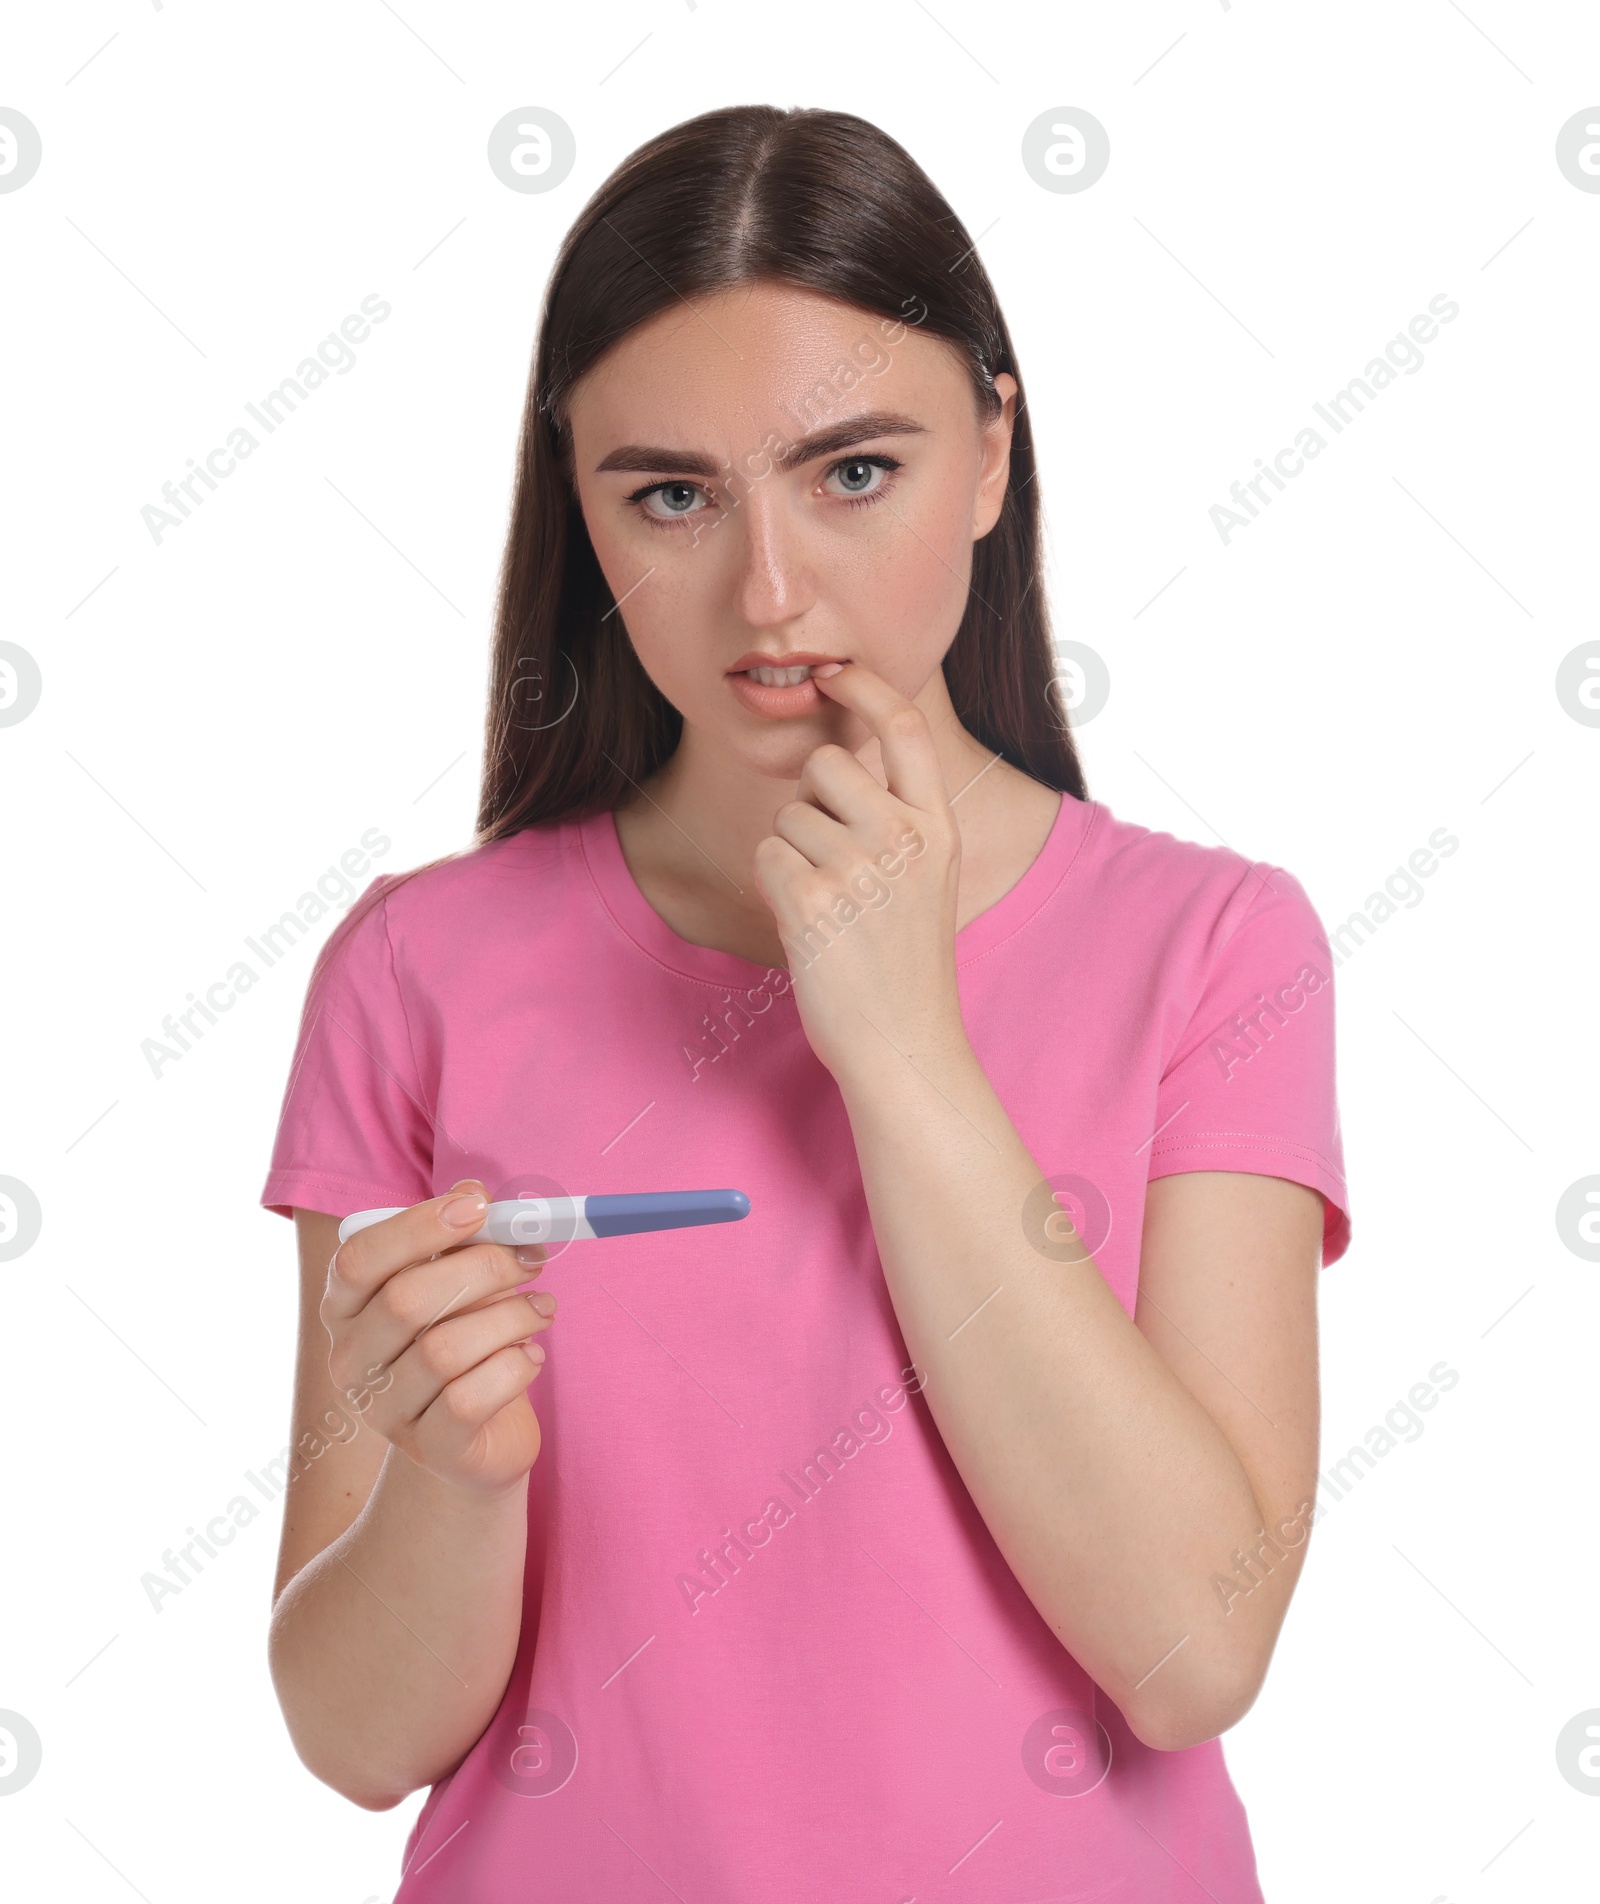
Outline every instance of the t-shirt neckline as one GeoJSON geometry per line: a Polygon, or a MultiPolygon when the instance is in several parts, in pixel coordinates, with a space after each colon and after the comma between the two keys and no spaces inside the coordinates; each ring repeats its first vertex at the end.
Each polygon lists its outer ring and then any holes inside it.
{"type": "MultiPolygon", "coordinates": [[[[747,988],[767,977],[768,968],[726,950],[697,945],[680,937],[646,899],[627,865],[611,810],[605,810],[569,823],[601,904],[621,931],[655,962],[682,976],[719,985],[747,988]]],[[[956,934],[956,957],[959,968],[986,954],[1019,929],[1047,901],[1070,871],[1087,837],[1098,807],[1063,791],[1058,812],[1040,850],[1019,881],[956,934]]]]}

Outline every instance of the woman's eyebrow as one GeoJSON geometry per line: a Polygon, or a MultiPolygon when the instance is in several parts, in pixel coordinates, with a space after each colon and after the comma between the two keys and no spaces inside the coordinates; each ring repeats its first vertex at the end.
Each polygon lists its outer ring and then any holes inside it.
{"type": "MultiPolygon", "coordinates": [[[[898,412],[868,412],[836,423],[785,444],[775,458],[778,468],[791,469],[823,455],[847,449],[870,438],[926,432],[926,426],[898,412]]],[[[710,479],[724,473],[727,466],[703,451],[680,451],[654,446],[629,444],[612,451],[596,465],[596,473],[611,471],[654,472],[680,472],[710,479]]]]}

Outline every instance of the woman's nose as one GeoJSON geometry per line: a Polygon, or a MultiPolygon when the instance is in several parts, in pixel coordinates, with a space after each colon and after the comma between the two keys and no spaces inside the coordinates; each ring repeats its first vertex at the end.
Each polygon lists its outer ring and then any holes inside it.
{"type": "Polygon", "coordinates": [[[795,619],[814,604],[816,593],[814,572],[802,525],[777,493],[762,494],[758,486],[738,507],[730,524],[738,553],[737,605],[744,619],[752,625],[770,625],[795,619]]]}

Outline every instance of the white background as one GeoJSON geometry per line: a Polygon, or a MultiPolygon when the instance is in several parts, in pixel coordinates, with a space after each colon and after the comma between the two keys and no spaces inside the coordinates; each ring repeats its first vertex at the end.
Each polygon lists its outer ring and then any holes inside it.
{"type": "Polygon", "coordinates": [[[536,310],[556,243],[584,199],[634,145],[701,109],[754,100],[855,110],[907,144],[977,239],[1011,325],[1039,439],[1057,631],[1105,658],[1112,697],[1081,735],[1092,793],[1122,817],[1288,866],[1334,926],[1443,826],[1461,847],[1339,970],[1340,1086],[1356,1242],[1322,1280],[1326,1466],[1444,1359],[1460,1383],[1322,1522],[1264,1694],[1225,1744],[1273,1904],[1587,1896],[1600,1804],[1560,1776],[1556,1735],[1600,1699],[1591,1472],[1597,1267],[1557,1235],[1557,1198],[1600,1166],[1593,1107],[1594,773],[1600,735],[1557,700],[1560,659],[1595,637],[1595,338],[1600,196],[1569,184],[1554,160],[1557,129],[1600,97],[1600,18],[1588,9],[1442,0],[1316,7],[1216,0],[1038,14],[992,0],[784,10],[726,0],[550,9],[412,1],[232,8],[106,2],[12,16],[0,100],[40,128],[43,166],[0,206],[7,422],[0,486],[8,554],[1,635],[35,656],[43,699],[0,737],[9,933],[0,1165],[41,1200],[41,1239],[0,1268],[7,1462],[0,1701],[42,1736],[42,1771],[0,1805],[8,1893],[161,1903],[388,1898],[418,1799],[370,1816],[316,1784],[290,1749],[264,1665],[277,1516],[269,1510],[157,1614],[139,1581],[286,1442],[295,1278],[290,1226],[257,1207],[314,941],[305,941],[159,1079],[140,1046],[374,826],[396,871],[469,842],[490,616],[536,310]],[[330,382],[158,546],[139,515],[374,291],[393,311],[330,382]],[[1207,515],[1441,292],[1461,313],[1259,518],[1225,545],[1207,515]],[[577,136],[575,171],[547,195],[506,190],[484,158],[490,125],[526,104],[558,112],[577,136]],[[1110,168],[1082,194],[1041,190],[1020,163],[1023,129],[1068,104],[1107,126],[1110,168]]]}

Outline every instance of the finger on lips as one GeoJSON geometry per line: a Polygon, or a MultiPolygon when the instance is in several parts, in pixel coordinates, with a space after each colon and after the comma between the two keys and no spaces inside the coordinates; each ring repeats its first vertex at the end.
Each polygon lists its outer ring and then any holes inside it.
{"type": "Polygon", "coordinates": [[[913,806],[929,812],[941,811],[949,800],[931,729],[922,711],[871,670],[852,662],[831,675],[816,669],[813,676],[822,692],[854,713],[879,740],[889,791],[913,806]]]}

